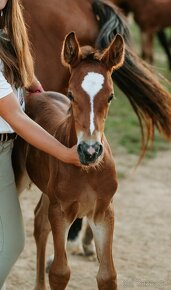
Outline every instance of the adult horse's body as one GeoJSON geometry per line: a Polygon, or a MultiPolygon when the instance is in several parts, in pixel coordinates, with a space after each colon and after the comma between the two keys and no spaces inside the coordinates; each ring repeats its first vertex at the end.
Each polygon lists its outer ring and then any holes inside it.
{"type": "Polygon", "coordinates": [[[91,0],[82,1],[78,0],[54,0],[48,1],[36,0],[22,0],[25,10],[26,21],[29,27],[30,37],[32,44],[35,57],[35,64],[36,74],[46,90],[50,90],[62,92],[66,92],[68,83],[69,75],[66,68],[62,66],[60,57],[61,53],[62,43],[65,35],[71,31],[76,31],[79,40],[82,45],[86,44],[93,45],[98,35],[99,28],[91,6],[93,1],[91,0]]]}
{"type": "Polygon", "coordinates": [[[170,67],[171,69],[171,53],[169,45],[165,39],[165,35],[163,29],[171,26],[171,0],[150,0],[146,1],[142,0],[114,0],[115,4],[122,8],[125,13],[132,12],[135,20],[139,27],[140,27],[142,40],[142,53],[143,57],[151,62],[153,61],[153,42],[154,36],[157,32],[157,34],[161,43],[165,50],[168,57],[170,67]]]}
{"type": "Polygon", "coordinates": [[[114,0],[115,3],[124,8],[124,3],[126,8],[132,11],[136,22],[144,32],[156,32],[160,30],[161,29],[171,26],[171,21],[170,17],[171,13],[171,0],[151,0],[147,1],[141,0],[114,0]]]}

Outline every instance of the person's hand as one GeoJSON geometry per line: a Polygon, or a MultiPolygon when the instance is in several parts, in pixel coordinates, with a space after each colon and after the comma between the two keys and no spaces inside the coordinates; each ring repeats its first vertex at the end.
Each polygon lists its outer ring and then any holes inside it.
{"type": "Polygon", "coordinates": [[[44,92],[44,90],[41,84],[39,83],[40,84],[34,87],[28,88],[27,90],[29,94],[38,93],[44,92]]]}
{"type": "Polygon", "coordinates": [[[35,76],[34,74],[33,80],[31,85],[27,88],[26,89],[29,94],[40,93],[44,92],[44,90],[41,84],[35,76]]]}
{"type": "Polygon", "coordinates": [[[76,166],[81,166],[81,165],[78,154],[77,150],[77,146],[76,145],[71,148],[67,148],[66,151],[65,157],[63,158],[63,162],[70,164],[72,164],[76,166]]]}

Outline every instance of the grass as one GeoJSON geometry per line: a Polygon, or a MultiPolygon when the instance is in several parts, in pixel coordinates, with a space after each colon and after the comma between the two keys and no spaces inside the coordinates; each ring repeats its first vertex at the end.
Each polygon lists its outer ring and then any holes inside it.
{"type": "MultiPolygon", "coordinates": [[[[139,124],[136,116],[126,97],[123,94],[117,87],[115,91],[117,98],[111,104],[108,116],[106,123],[105,130],[106,135],[110,143],[112,151],[116,151],[116,147],[121,147],[121,149],[130,154],[139,155],[141,150],[141,133],[139,124]]],[[[157,152],[162,150],[166,150],[170,148],[170,143],[165,140],[156,132],[153,147],[147,151],[146,156],[148,158],[155,157],[157,152]]]]}
{"type": "MultiPolygon", "coordinates": [[[[127,153],[139,156],[141,148],[141,136],[140,127],[136,116],[126,96],[115,86],[115,91],[116,99],[112,101],[109,112],[105,128],[105,132],[109,141],[112,151],[115,152],[119,148],[127,153]]],[[[167,67],[168,67],[165,55],[164,55],[163,51],[159,45],[157,40],[155,40],[155,60],[154,69],[166,77],[169,77],[170,72],[168,72],[167,67]]],[[[153,147],[147,151],[145,158],[150,158],[155,157],[158,151],[164,150],[168,150],[171,146],[169,142],[165,140],[156,131],[153,147]]],[[[134,40],[136,44],[136,51],[138,52],[140,49],[139,30],[135,24],[131,24],[131,31],[133,34],[134,40]]],[[[168,83],[168,88],[171,87],[168,83]]]]}

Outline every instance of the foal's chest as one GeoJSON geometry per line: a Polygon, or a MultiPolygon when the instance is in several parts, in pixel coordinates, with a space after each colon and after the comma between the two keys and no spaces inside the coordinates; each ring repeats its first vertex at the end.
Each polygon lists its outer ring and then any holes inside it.
{"type": "Polygon", "coordinates": [[[69,205],[76,201],[79,203],[79,216],[81,217],[87,214],[92,211],[94,207],[97,200],[104,200],[104,203],[110,202],[115,192],[117,187],[116,176],[114,171],[110,170],[100,170],[91,169],[87,172],[83,170],[78,169],[70,170],[69,166],[67,170],[65,166],[65,173],[62,169],[58,175],[58,180],[57,185],[56,196],[64,207],[67,206],[66,203],[69,205]]]}

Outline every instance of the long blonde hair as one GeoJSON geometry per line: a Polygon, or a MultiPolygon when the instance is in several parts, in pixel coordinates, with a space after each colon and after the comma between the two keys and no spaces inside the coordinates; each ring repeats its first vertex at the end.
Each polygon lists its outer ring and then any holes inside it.
{"type": "Polygon", "coordinates": [[[31,55],[27,33],[23,18],[22,12],[22,8],[19,0],[8,0],[7,4],[3,10],[3,16],[0,17],[4,19],[1,23],[2,27],[1,26],[0,43],[0,58],[4,64],[4,74],[9,83],[18,87],[29,87],[33,80],[34,69],[33,66],[33,60],[31,55]]]}

